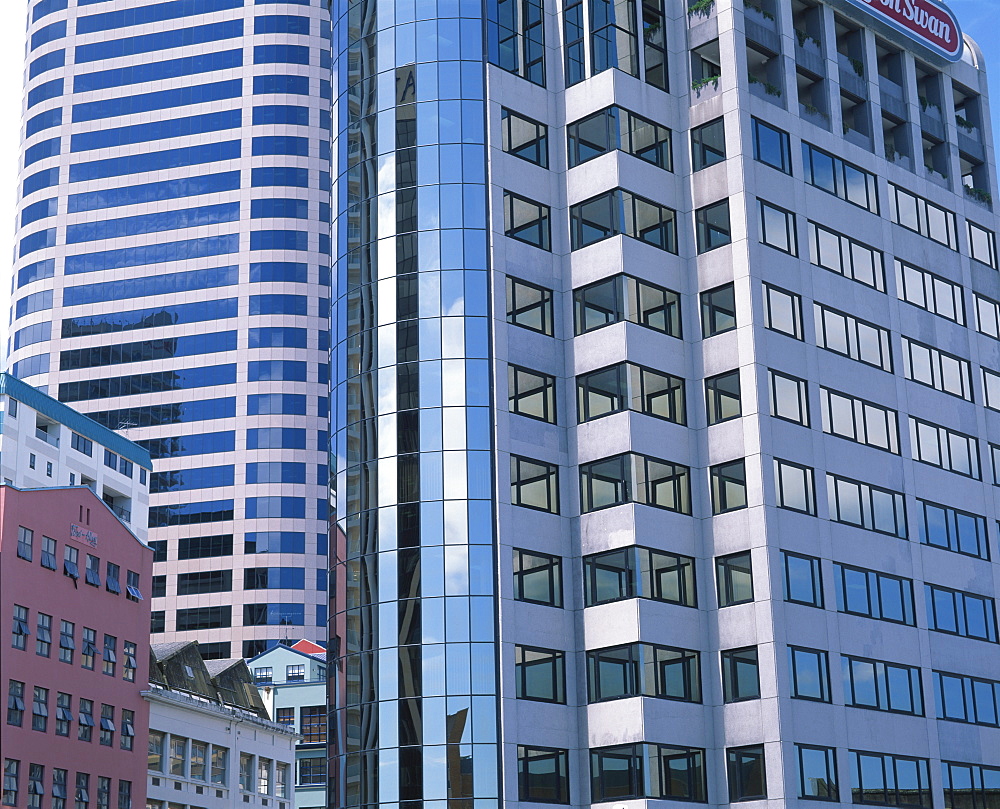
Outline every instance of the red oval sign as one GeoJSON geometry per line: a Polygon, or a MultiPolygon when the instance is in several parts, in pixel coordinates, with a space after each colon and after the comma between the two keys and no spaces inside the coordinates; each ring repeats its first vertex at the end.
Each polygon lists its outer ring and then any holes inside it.
{"type": "Polygon", "coordinates": [[[849,0],[852,4],[865,9],[879,17],[896,29],[909,36],[949,61],[957,61],[961,56],[963,45],[962,33],[956,17],[947,7],[935,0],[849,0]]]}

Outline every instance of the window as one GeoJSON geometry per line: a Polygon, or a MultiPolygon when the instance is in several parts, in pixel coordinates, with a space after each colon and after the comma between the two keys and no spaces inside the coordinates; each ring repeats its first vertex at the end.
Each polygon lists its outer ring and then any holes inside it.
{"type": "Polygon", "coordinates": [[[122,708],[121,720],[120,749],[130,751],[134,748],[135,727],[134,729],[135,712],[131,710],[122,708]]]}
{"type": "Polygon", "coordinates": [[[90,778],[89,774],[77,772],[76,777],[75,804],[76,809],[88,809],[89,803],[89,784],[90,778]]]}
{"type": "Polygon", "coordinates": [[[226,748],[213,745],[211,751],[211,783],[224,786],[227,782],[228,749],[226,748]]]}
{"type": "Polygon", "coordinates": [[[29,765],[28,778],[28,809],[41,809],[42,801],[42,797],[45,793],[44,782],[44,765],[32,763],[29,765]]]}
{"type": "Polygon", "coordinates": [[[963,291],[961,286],[933,273],[896,259],[894,261],[897,284],[897,294],[899,299],[960,325],[965,325],[965,317],[963,291]]]}
{"type": "Polygon", "coordinates": [[[488,30],[490,61],[504,70],[540,86],[545,86],[545,70],[544,15],[541,1],[532,0],[520,4],[504,0],[498,4],[496,19],[492,20],[488,30]]]}
{"type": "Polygon", "coordinates": [[[1000,682],[958,674],[935,671],[933,675],[935,696],[937,705],[936,716],[941,719],[995,727],[1000,726],[1000,682]]]}
{"type": "Polygon", "coordinates": [[[286,682],[299,681],[305,681],[305,664],[298,664],[296,665],[286,665],[286,682]]]}
{"type": "Polygon", "coordinates": [[[769,369],[770,407],[770,414],[774,417],[799,424],[806,427],[810,426],[808,394],[808,385],[807,381],[781,372],[769,369]]]}
{"type": "Polygon", "coordinates": [[[75,580],[79,578],[78,562],[79,552],[77,548],[69,545],[65,545],[64,550],[64,566],[63,564],[64,575],[71,577],[75,580]]]}
{"type": "Polygon", "coordinates": [[[807,556],[786,551],[782,551],[784,574],[783,580],[784,586],[784,601],[821,608],[825,607],[822,582],[821,564],[818,558],[807,556]]]}
{"type": "Polygon", "coordinates": [[[792,175],[792,169],[790,151],[790,141],[788,133],[772,126],[756,118],[752,118],[752,126],[754,153],[754,159],[787,174],[792,175]]]}
{"type": "Polygon", "coordinates": [[[512,455],[511,460],[511,503],[516,505],[557,514],[559,513],[558,472],[557,465],[512,455]]]}
{"type": "Polygon", "coordinates": [[[272,760],[266,758],[258,757],[258,793],[265,795],[271,794],[271,770],[272,760]]]}
{"type": "Polygon", "coordinates": [[[667,171],[673,171],[671,149],[671,130],[618,106],[612,106],[568,125],[568,161],[571,168],[614,150],[620,150],[667,171]]]}
{"type": "Polygon", "coordinates": [[[97,652],[96,643],[97,635],[96,630],[84,627],[82,633],[81,666],[86,669],[93,670],[95,663],[95,657],[97,652]]]}
{"type": "Polygon", "coordinates": [[[114,718],[114,707],[106,704],[102,704],[101,709],[101,713],[99,743],[104,746],[113,746],[115,729],[114,718]]]}
{"type": "Polygon", "coordinates": [[[8,686],[8,695],[6,723],[13,726],[21,727],[23,722],[24,704],[24,690],[25,686],[24,682],[11,679],[8,686]]]}
{"type": "Polygon", "coordinates": [[[852,441],[899,455],[899,441],[897,417],[896,411],[861,398],[827,388],[820,387],[823,431],[852,441]]]}
{"type": "Polygon", "coordinates": [[[240,758],[239,781],[241,789],[248,792],[252,792],[255,786],[253,766],[254,762],[253,756],[250,754],[241,753],[240,758]]]}
{"type": "Polygon", "coordinates": [[[37,617],[36,644],[36,654],[40,656],[49,657],[51,648],[51,640],[52,616],[38,612],[37,617]]]}
{"type": "Polygon", "coordinates": [[[997,257],[995,236],[994,232],[980,226],[967,219],[969,246],[969,254],[971,258],[992,268],[997,269],[997,257]]]}
{"type": "Polygon", "coordinates": [[[309,743],[326,743],[326,708],[324,704],[315,706],[303,706],[300,710],[300,732],[303,736],[303,741],[309,743]]]}
{"type": "Polygon", "coordinates": [[[106,634],[104,636],[103,665],[103,674],[110,676],[114,676],[117,662],[117,638],[106,634]]]}
{"type": "Polygon", "coordinates": [[[834,748],[821,747],[797,744],[796,749],[798,769],[798,798],[807,800],[839,801],[836,760],[836,752],[834,748]]]}
{"type": "Polygon", "coordinates": [[[939,349],[913,340],[904,336],[902,340],[904,364],[904,374],[907,379],[972,402],[971,367],[969,361],[943,351],[939,349]]]}
{"type": "Polygon", "coordinates": [[[926,603],[929,629],[944,633],[993,642],[997,642],[997,629],[995,605],[994,600],[988,597],[931,584],[925,584],[926,603]]]}
{"type": "Polygon", "coordinates": [[[701,293],[700,298],[701,302],[702,336],[706,338],[735,329],[737,325],[736,317],[734,284],[730,283],[701,293]]]}
{"type": "Polygon", "coordinates": [[[163,772],[164,733],[156,730],[149,730],[148,753],[148,770],[154,772],[163,772]]]}
{"type": "Polygon", "coordinates": [[[88,742],[92,741],[92,733],[94,725],[94,718],[93,714],[94,706],[94,702],[88,699],[80,698],[79,703],[78,734],[78,740],[88,742]]]}
{"type": "Polygon", "coordinates": [[[118,789],[118,809],[132,809],[131,789],[132,785],[130,781],[123,780],[119,780],[118,789]]]}
{"type": "Polygon", "coordinates": [[[815,309],[817,343],[819,347],[891,373],[893,370],[890,331],[816,302],[815,309]]]}
{"type": "Polygon", "coordinates": [[[110,809],[111,777],[97,776],[97,796],[96,809],[110,809]]]}
{"type": "Polygon", "coordinates": [[[288,798],[289,771],[289,764],[283,763],[276,763],[275,770],[275,788],[274,795],[279,798],[288,798]]]}
{"type": "Polygon", "coordinates": [[[136,675],[137,663],[136,657],[137,651],[137,646],[135,642],[125,641],[123,647],[123,680],[134,683],[136,675]]]}
{"type": "Polygon", "coordinates": [[[67,779],[68,773],[66,769],[53,768],[52,783],[52,809],[65,809],[67,779]]]}
{"type": "Polygon", "coordinates": [[[761,243],[794,256],[798,256],[797,245],[797,233],[795,217],[794,213],[768,202],[758,199],[758,236],[761,243]]]}
{"type": "Polygon", "coordinates": [[[53,570],[57,569],[56,557],[57,545],[56,540],[43,536],[42,542],[41,565],[46,568],[53,570]]]}
{"type": "Polygon", "coordinates": [[[640,743],[613,747],[591,749],[591,801],[602,802],[632,798],[645,798],[707,802],[707,782],[703,750],[678,746],[640,743]]]}
{"type": "Polygon", "coordinates": [[[596,554],[584,558],[584,598],[587,607],[629,598],[646,598],[684,606],[696,607],[695,562],[694,558],[633,546],[596,554]]]}
{"type": "Polygon", "coordinates": [[[803,340],[801,297],[796,294],[765,283],[763,287],[765,308],[765,327],[799,340],[803,340]]]}
{"type": "Polygon", "coordinates": [[[677,253],[676,230],[676,211],[624,189],[617,188],[569,207],[570,221],[571,249],[577,250],[617,235],[624,235],[671,253],[677,253]]]}
{"type": "Polygon", "coordinates": [[[1000,411],[1000,375],[984,367],[982,368],[983,380],[984,402],[985,406],[991,409],[1000,411]]]}
{"type": "Polygon", "coordinates": [[[128,599],[136,602],[144,600],[139,588],[139,573],[134,571],[129,570],[127,572],[126,595],[128,599]]]}
{"type": "Polygon", "coordinates": [[[955,214],[940,207],[890,182],[889,187],[892,204],[892,221],[912,231],[916,232],[953,250],[957,249],[957,231],[955,214]]]}
{"type": "Polygon", "coordinates": [[[637,324],[681,339],[680,295],[671,290],[644,282],[627,275],[616,275],[574,291],[574,312],[575,334],[579,335],[615,323],[625,321],[637,324]]]}
{"type": "Polygon", "coordinates": [[[701,702],[700,669],[700,655],[696,651],[671,647],[640,643],[589,651],[587,655],[588,699],[590,703],[640,696],[694,702],[701,702]]]}
{"type": "Polygon", "coordinates": [[[30,562],[33,560],[33,531],[22,526],[18,526],[18,532],[17,555],[20,558],[30,562]]]}
{"type": "Polygon", "coordinates": [[[724,119],[720,118],[706,124],[691,129],[692,162],[692,171],[697,171],[726,160],[725,134],[724,119]]]}
{"type": "Polygon", "coordinates": [[[923,543],[958,553],[988,560],[990,558],[986,522],[984,517],[950,507],[923,500],[918,500],[922,519],[920,539],[923,543]]]}
{"type": "Polygon", "coordinates": [[[4,761],[4,774],[2,800],[3,805],[12,806],[17,806],[18,802],[19,784],[19,771],[20,761],[7,758],[4,761]]]}
{"type": "Polygon", "coordinates": [[[561,557],[530,551],[513,549],[514,599],[522,601],[560,608],[563,606],[562,591],[561,557]]]}
{"type": "Polygon", "coordinates": [[[86,560],[85,579],[86,583],[93,586],[100,587],[101,583],[100,576],[100,558],[87,553],[86,560]]]}
{"type": "Polygon", "coordinates": [[[121,594],[120,576],[120,566],[108,561],[106,569],[106,587],[107,591],[117,595],[121,594]]]}
{"type": "Polygon", "coordinates": [[[71,435],[71,447],[76,450],[88,456],[93,456],[93,442],[83,436],[73,432],[71,435]]]}
{"type": "Polygon", "coordinates": [[[857,804],[892,805],[933,809],[928,761],[925,759],[849,750],[852,775],[852,801],[857,804]]]}
{"type": "Polygon", "coordinates": [[[964,807],[988,807],[995,801],[1000,780],[1000,768],[974,764],[942,762],[942,776],[946,809],[957,809],[964,807]]]}
{"type": "Polygon", "coordinates": [[[684,379],[630,363],[622,363],[577,377],[578,407],[578,419],[580,423],[627,410],[632,410],[679,424],[685,424],[684,379]]]}
{"type": "Polygon", "coordinates": [[[515,668],[517,688],[517,698],[565,704],[565,654],[560,651],[520,646],[515,646],[515,668]]]}
{"type": "Polygon", "coordinates": [[[879,211],[876,176],[810,144],[803,142],[802,148],[805,179],[807,183],[878,215],[879,211]]]}
{"type": "Polygon", "coordinates": [[[29,610],[25,607],[15,604],[13,610],[12,635],[12,648],[20,650],[26,650],[27,637],[30,633],[28,626],[29,610]]]}
{"type": "Polygon", "coordinates": [[[795,698],[823,702],[831,702],[828,656],[826,651],[800,647],[789,646],[789,658],[791,689],[791,696],[795,698]]]}
{"type": "Polygon", "coordinates": [[[882,292],[886,291],[883,255],[880,251],[812,221],[808,222],[810,239],[810,259],[812,264],[824,268],[882,292]]]}
{"type": "Polygon", "coordinates": [[[631,502],[638,503],[690,515],[690,468],[678,464],[633,453],[629,453],[586,464],[580,465],[581,511],[586,513],[631,502]]]}
{"type": "Polygon", "coordinates": [[[747,485],[745,464],[744,460],[740,460],[714,466],[710,468],[711,491],[713,514],[716,515],[745,508],[747,507],[747,485]]]}
{"type": "Polygon", "coordinates": [[[842,612],[915,627],[912,582],[908,579],[865,569],[834,563],[834,570],[837,589],[837,610],[842,612]]]}
{"type": "Polygon", "coordinates": [[[518,782],[519,800],[524,801],[563,804],[569,804],[569,775],[568,750],[517,746],[518,764],[518,782]]]}
{"type": "Polygon", "coordinates": [[[547,251],[551,249],[550,222],[550,210],[548,206],[514,194],[504,190],[504,227],[506,236],[542,249],[547,251]]]}
{"type": "Polygon", "coordinates": [[[827,480],[828,500],[831,520],[906,539],[908,535],[904,498],[901,493],[866,483],[828,473],[827,480]]]}
{"type": "Polygon", "coordinates": [[[756,699],[760,698],[760,690],[757,647],[748,647],[741,649],[735,649],[721,652],[723,694],[725,703],[756,699]]]}
{"type": "Polygon", "coordinates": [[[777,507],[782,508],[815,516],[816,512],[814,481],[814,473],[813,469],[789,461],[774,459],[774,470],[777,507]]]}
{"type": "Polygon", "coordinates": [[[841,661],[846,705],[883,711],[924,716],[920,668],[883,661],[843,655],[841,661]]]}
{"type": "Polygon", "coordinates": [[[727,749],[727,771],[730,802],[734,802],[766,798],[765,758],[763,744],[744,747],[727,749]]]}
{"type": "Polygon", "coordinates": [[[741,416],[740,381],[738,370],[705,379],[705,387],[708,425],[720,423],[741,416]]]}
{"type": "Polygon", "coordinates": [[[48,718],[49,714],[48,709],[49,689],[36,686],[33,689],[33,705],[32,730],[43,732],[47,732],[48,718]]]}
{"type": "Polygon", "coordinates": [[[911,416],[909,420],[911,445],[914,460],[944,469],[966,477],[981,480],[981,474],[977,438],[911,416]]]}
{"type": "Polygon", "coordinates": [[[507,322],[551,337],[554,333],[553,302],[551,290],[506,276],[507,322]]]}
{"type": "Polygon", "coordinates": [[[275,708],[275,722],[282,725],[294,728],[295,718],[295,708],[275,708]]]}
{"type": "Polygon", "coordinates": [[[728,200],[723,200],[695,211],[697,250],[699,254],[707,252],[732,242],[729,204],[728,200]]]}
{"type": "Polygon", "coordinates": [[[300,785],[326,785],[327,779],[326,758],[318,757],[320,758],[301,758],[297,759],[298,770],[297,777],[297,783],[300,785]]]}
{"type": "Polygon", "coordinates": [[[718,603],[720,608],[750,602],[754,600],[751,555],[749,551],[717,558],[715,562],[718,603]]]}
{"type": "Polygon", "coordinates": [[[502,151],[548,169],[548,129],[546,125],[516,113],[506,108],[501,108],[502,151]]]}
{"type": "Polygon", "coordinates": [[[508,391],[510,412],[553,424],[556,424],[556,404],[555,377],[513,365],[508,365],[508,391]]]}

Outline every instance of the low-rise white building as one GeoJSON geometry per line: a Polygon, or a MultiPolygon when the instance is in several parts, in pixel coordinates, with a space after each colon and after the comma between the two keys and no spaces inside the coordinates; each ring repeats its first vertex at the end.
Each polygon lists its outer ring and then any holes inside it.
{"type": "Polygon", "coordinates": [[[291,728],[272,722],[243,659],[203,661],[196,641],[153,645],[150,664],[150,689],[143,693],[150,706],[147,809],[222,809],[226,807],[264,807],[268,809],[290,809],[292,798],[291,781],[297,735],[291,728]]]}

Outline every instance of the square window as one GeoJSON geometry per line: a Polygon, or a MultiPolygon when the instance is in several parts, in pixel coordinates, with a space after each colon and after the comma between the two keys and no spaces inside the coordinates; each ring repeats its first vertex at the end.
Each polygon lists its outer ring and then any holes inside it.
{"type": "Polygon", "coordinates": [[[770,394],[770,413],[774,417],[799,424],[806,427],[810,426],[808,394],[808,384],[806,380],[802,379],[773,370],[769,370],[770,394]]]}
{"type": "Polygon", "coordinates": [[[720,118],[706,124],[692,128],[691,133],[692,155],[692,171],[697,171],[724,161],[726,157],[725,134],[724,119],[720,118]]]}
{"type": "Polygon", "coordinates": [[[521,646],[515,646],[515,667],[517,690],[517,698],[522,699],[565,704],[565,654],[561,651],[521,646]]]}
{"type": "Polygon", "coordinates": [[[830,688],[828,658],[827,652],[822,650],[789,646],[789,658],[791,689],[791,697],[796,698],[830,703],[830,688]]]}
{"type": "Polygon", "coordinates": [[[745,463],[743,459],[711,467],[710,471],[712,506],[714,515],[742,509],[747,507],[747,487],[745,463]]]}
{"type": "Polygon", "coordinates": [[[570,802],[569,792],[568,751],[548,748],[540,748],[519,746],[517,751],[518,757],[518,787],[520,801],[566,804],[570,802]]]}
{"type": "Polygon", "coordinates": [[[757,647],[749,647],[721,652],[723,692],[724,702],[729,703],[760,698],[760,690],[757,647]]]}
{"type": "Polygon", "coordinates": [[[712,205],[701,208],[695,211],[697,250],[699,254],[713,250],[731,242],[731,229],[729,203],[727,199],[712,205]]]}
{"type": "Polygon", "coordinates": [[[813,469],[786,461],[775,459],[774,463],[777,500],[778,507],[816,516],[813,469]]]}
{"type": "Polygon", "coordinates": [[[701,293],[702,336],[706,338],[732,330],[737,327],[735,304],[735,294],[734,285],[730,283],[701,293]]]}
{"type": "Polygon", "coordinates": [[[516,505],[557,514],[559,513],[558,478],[558,465],[511,455],[511,503],[516,505]]]}
{"type": "Polygon", "coordinates": [[[765,768],[765,757],[763,745],[727,749],[727,770],[730,802],[763,799],[767,798],[765,768]]]}
{"type": "Polygon", "coordinates": [[[741,416],[740,381],[739,370],[737,370],[705,379],[707,415],[707,424],[712,425],[741,416]]]}
{"type": "Polygon", "coordinates": [[[784,567],[784,599],[788,602],[823,608],[824,604],[822,585],[821,564],[818,558],[783,551],[782,555],[784,567]]]}
{"type": "Polygon", "coordinates": [[[799,781],[798,798],[806,800],[840,801],[837,780],[836,755],[835,749],[805,745],[796,745],[799,781]]]}
{"type": "Polygon", "coordinates": [[[514,574],[514,599],[554,607],[562,607],[561,557],[553,556],[514,548],[513,570],[514,574]]]}
{"type": "Polygon", "coordinates": [[[751,553],[745,552],[717,558],[716,565],[717,590],[719,607],[725,607],[754,601],[751,553]]]}

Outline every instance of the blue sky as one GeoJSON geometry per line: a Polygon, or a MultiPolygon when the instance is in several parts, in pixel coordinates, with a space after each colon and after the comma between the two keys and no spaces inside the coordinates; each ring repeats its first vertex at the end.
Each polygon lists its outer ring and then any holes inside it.
{"type": "Polygon", "coordinates": [[[946,0],[947,4],[956,15],[964,32],[973,38],[982,49],[986,63],[991,99],[993,131],[995,141],[1000,132],[1000,38],[998,38],[998,25],[1000,25],[1000,2],[996,0],[946,0]]]}

